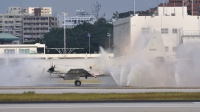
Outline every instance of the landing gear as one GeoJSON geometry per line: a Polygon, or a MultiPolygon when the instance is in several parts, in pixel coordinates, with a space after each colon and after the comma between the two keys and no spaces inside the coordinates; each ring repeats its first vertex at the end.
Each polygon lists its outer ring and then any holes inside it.
{"type": "Polygon", "coordinates": [[[81,85],[81,81],[79,80],[77,80],[73,83],[77,86],[80,86],[81,85]]]}

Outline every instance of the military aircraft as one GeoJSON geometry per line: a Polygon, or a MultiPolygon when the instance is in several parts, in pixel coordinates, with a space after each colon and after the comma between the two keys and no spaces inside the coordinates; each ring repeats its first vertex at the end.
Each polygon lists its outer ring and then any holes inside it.
{"type": "Polygon", "coordinates": [[[50,80],[52,77],[52,74],[57,74],[55,75],[57,76],[52,78],[63,78],[65,80],[75,80],[74,84],[77,86],[81,86],[80,76],[81,77],[85,77],[86,80],[89,77],[95,77],[95,78],[99,75],[101,75],[100,72],[92,71],[93,67],[91,66],[87,67],[89,68],[79,67],[64,65],[58,65],[60,64],[55,65],[51,64],[53,65],[49,68],[47,72],[51,73],[50,74],[50,80]]]}
{"type": "MultiPolygon", "coordinates": [[[[163,41],[159,32],[155,31],[153,31],[148,43],[144,49],[139,53],[136,55],[130,55],[126,56],[107,59],[105,59],[103,63],[104,63],[105,66],[120,66],[124,64],[128,61],[128,63],[133,56],[136,59],[142,55],[143,56],[145,56],[145,59],[149,60],[153,60],[155,59],[162,62],[162,61],[166,59],[166,55],[165,53],[163,41]]],[[[74,84],[77,86],[80,86],[81,84],[80,77],[85,77],[86,79],[89,77],[91,77],[104,76],[102,72],[96,71],[95,70],[92,65],[87,67],[89,68],[71,66],[67,65],[54,65],[52,64],[48,71],[50,74],[50,78],[52,74],[56,74],[56,78],[62,78],[65,80],[75,80],[74,84]]],[[[115,73],[115,76],[117,77],[112,77],[116,80],[117,80],[121,79],[119,74],[118,76],[117,74],[121,73],[120,71],[119,73],[115,73]]],[[[120,70],[120,68],[117,68],[117,70],[120,70]]],[[[120,81],[115,81],[118,82],[120,81]]],[[[110,74],[112,74],[111,72],[110,74]]]]}

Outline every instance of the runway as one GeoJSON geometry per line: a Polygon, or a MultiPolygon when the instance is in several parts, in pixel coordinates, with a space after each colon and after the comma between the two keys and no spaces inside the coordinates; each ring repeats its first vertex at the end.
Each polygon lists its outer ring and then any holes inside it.
{"type": "Polygon", "coordinates": [[[200,102],[190,102],[188,103],[67,103],[47,104],[0,104],[0,111],[3,112],[37,112],[54,112],[56,111],[63,112],[103,112],[146,112],[199,112],[200,108],[200,102]]]}

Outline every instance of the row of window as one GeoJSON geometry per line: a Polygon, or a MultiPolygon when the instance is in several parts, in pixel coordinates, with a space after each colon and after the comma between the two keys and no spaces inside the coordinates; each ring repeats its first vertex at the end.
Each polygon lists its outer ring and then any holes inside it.
{"type": "Polygon", "coordinates": [[[68,19],[80,20],[89,20],[91,18],[70,18],[68,19]]]}
{"type": "MultiPolygon", "coordinates": [[[[161,30],[161,34],[168,34],[169,33],[169,29],[167,28],[162,28],[161,30]]],[[[172,29],[172,34],[177,34],[178,33],[178,29],[172,29]]]]}
{"type": "Polygon", "coordinates": [[[0,18],[22,18],[22,16],[0,16],[0,18]]]}
{"type": "MultiPolygon", "coordinates": [[[[15,49],[4,49],[4,54],[15,54],[15,49]]],[[[30,49],[19,49],[19,54],[30,54],[30,49]]]]}
{"type": "Polygon", "coordinates": [[[24,28],[24,30],[48,30],[48,28],[24,28]]]}
{"type": "Polygon", "coordinates": [[[48,20],[48,18],[24,18],[24,20],[48,20]]]}
{"type": "Polygon", "coordinates": [[[78,23],[83,22],[90,22],[87,20],[66,20],[66,22],[75,22],[73,23],[80,22],[78,23]]]}
{"type": "MultiPolygon", "coordinates": [[[[148,28],[142,28],[142,34],[149,34],[150,33],[150,29],[148,28]]],[[[167,28],[161,28],[161,34],[168,34],[169,33],[169,29],[167,28]]],[[[178,29],[174,28],[173,30],[172,28],[172,34],[177,34],[178,33],[178,29]]]]}
{"type": "Polygon", "coordinates": [[[44,25],[48,25],[48,23],[42,23],[38,24],[40,23],[34,24],[28,23],[24,23],[24,25],[31,26],[44,25]]]}

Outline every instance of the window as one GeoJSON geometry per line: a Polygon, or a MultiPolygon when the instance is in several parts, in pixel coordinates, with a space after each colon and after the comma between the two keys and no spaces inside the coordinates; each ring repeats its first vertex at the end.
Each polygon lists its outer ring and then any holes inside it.
{"type": "Polygon", "coordinates": [[[149,28],[142,28],[142,34],[149,34],[149,28]]]}
{"type": "Polygon", "coordinates": [[[15,49],[4,49],[4,54],[15,54],[15,49]]]}
{"type": "Polygon", "coordinates": [[[175,34],[179,33],[178,32],[178,30],[176,29],[172,29],[172,33],[175,34]]]}
{"type": "Polygon", "coordinates": [[[161,34],[168,34],[168,28],[162,28],[161,30],[161,34]]]}
{"type": "Polygon", "coordinates": [[[177,47],[173,47],[173,51],[176,52],[177,51],[177,47]]]}
{"type": "Polygon", "coordinates": [[[19,49],[19,54],[29,54],[30,53],[30,49],[19,49]]]}
{"type": "Polygon", "coordinates": [[[166,53],[167,52],[169,51],[169,47],[167,45],[165,48],[166,53]]]}

